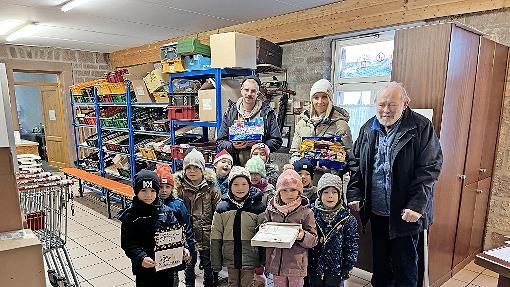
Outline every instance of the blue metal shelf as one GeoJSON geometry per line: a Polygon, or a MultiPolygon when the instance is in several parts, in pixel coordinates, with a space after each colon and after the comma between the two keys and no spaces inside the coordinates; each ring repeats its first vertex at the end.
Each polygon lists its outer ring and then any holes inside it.
{"type": "Polygon", "coordinates": [[[118,102],[120,103],[112,102],[98,102],[99,106],[127,106],[127,103],[125,102],[118,102]]]}
{"type": "Polygon", "coordinates": [[[130,104],[134,107],[166,107],[170,105],[170,103],[160,102],[137,102],[130,104]]]}
{"type": "Polygon", "coordinates": [[[120,131],[125,132],[129,132],[129,129],[127,128],[117,128],[111,127],[101,126],[101,129],[105,130],[120,131]]]}
{"type": "Polygon", "coordinates": [[[171,121],[174,126],[188,126],[205,127],[216,127],[216,122],[210,122],[192,121],[183,121],[173,120],[171,121]]]}
{"type": "Polygon", "coordinates": [[[133,131],[134,134],[139,134],[154,135],[169,136],[171,135],[170,132],[164,132],[150,131],[134,130],[133,131]]]}
{"type": "Polygon", "coordinates": [[[108,153],[120,155],[125,156],[130,156],[130,154],[126,153],[119,152],[107,150],[108,149],[104,150],[104,153],[108,153]]]}
{"type": "Polygon", "coordinates": [[[77,106],[95,106],[95,103],[92,102],[88,103],[90,102],[83,103],[79,102],[81,103],[75,103],[72,105],[77,106]]]}
{"type": "Polygon", "coordinates": [[[223,68],[225,69],[217,68],[213,68],[205,70],[190,71],[186,72],[169,74],[171,79],[182,78],[186,78],[190,79],[197,78],[201,78],[213,76],[219,73],[223,77],[231,77],[246,76],[253,75],[253,70],[249,69],[231,69],[223,68]]]}
{"type": "Polygon", "coordinates": [[[100,149],[96,147],[92,147],[87,145],[80,144],[79,146],[78,144],[78,147],[83,148],[94,150],[98,151],[100,149]]]}

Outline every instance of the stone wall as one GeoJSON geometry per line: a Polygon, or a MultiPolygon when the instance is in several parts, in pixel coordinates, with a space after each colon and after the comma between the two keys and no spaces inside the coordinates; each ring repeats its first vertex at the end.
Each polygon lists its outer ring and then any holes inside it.
{"type": "Polygon", "coordinates": [[[108,60],[108,54],[96,52],[81,51],[75,50],[56,48],[13,45],[8,45],[0,44],[0,62],[4,59],[15,59],[39,61],[46,61],[68,63],[72,63],[73,73],[73,79],[74,83],[80,83],[96,79],[102,77],[104,73],[110,71],[112,68],[108,60]]]}

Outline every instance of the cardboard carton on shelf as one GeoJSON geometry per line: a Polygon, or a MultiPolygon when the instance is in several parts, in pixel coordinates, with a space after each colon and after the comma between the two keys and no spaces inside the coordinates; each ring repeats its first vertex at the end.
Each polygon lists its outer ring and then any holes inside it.
{"type": "Polygon", "coordinates": [[[214,34],[210,36],[211,56],[211,68],[239,68],[256,69],[256,37],[236,32],[228,32],[226,33],[214,34]]]}
{"type": "Polygon", "coordinates": [[[283,248],[291,248],[295,241],[299,232],[300,228],[302,228],[301,224],[289,223],[267,222],[259,228],[259,230],[255,236],[251,240],[251,245],[254,246],[264,247],[283,248]]]}
{"type": "Polygon", "coordinates": [[[124,75],[125,78],[131,81],[133,90],[136,96],[137,102],[154,102],[154,99],[149,92],[147,88],[143,79],[146,76],[154,69],[154,64],[144,64],[143,65],[139,65],[127,68],[129,73],[124,75]]]}
{"type": "Polygon", "coordinates": [[[45,273],[42,252],[42,247],[40,242],[30,229],[24,229],[8,232],[0,233],[0,260],[4,263],[0,271],[0,286],[19,287],[31,286],[32,287],[41,287],[46,286],[45,273]]]}
{"type": "Polygon", "coordinates": [[[153,93],[157,91],[163,91],[167,85],[166,80],[165,82],[163,74],[161,70],[156,69],[152,71],[146,76],[143,79],[149,92],[153,93]]]}
{"type": "MultiPolygon", "coordinates": [[[[214,80],[208,79],[201,87],[198,92],[199,104],[199,117],[200,121],[215,122],[216,120],[216,86],[214,80]]],[[[228,109],[229,100],[235,102],[241,97],[240,90],[240,83],[236,80],[232,80],[222,79],[221,84],[221,100],[222,114],[228,109]]]]}

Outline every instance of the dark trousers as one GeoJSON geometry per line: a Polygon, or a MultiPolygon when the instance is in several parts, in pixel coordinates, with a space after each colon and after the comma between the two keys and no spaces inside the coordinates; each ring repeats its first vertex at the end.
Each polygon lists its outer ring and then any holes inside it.
{"type": "Polygon", "coordinates": [[[327,276],[321,277],[314,274],[308,276],[309,282],[309,286],[314,287],[343,287],[344,285],[344,279],[343,281],[340,277],[334,276],[327,276]]]}
{"type": "Polygon", "coordinates": [[[204,271],[204,281],[203,283],[204,287],[208,287],[217,286],[218,282],[218,272],[213,272],[210,259],[210,250],[202,250],[198,252],[198,256],[197,255],[197,251],[191,253],[192,257],[191,262],[186,264],[185,275],[185,283],[187,287],[195,286],[195,280],[196,276],[195,271],[195,266],[197,262],[197,257],[201,257],[200,258],[200,266],[204,271]]]}
{"type": "Polygon", "coordinates": [[[419,238],[419,234],[389,239],[389,217],[376,215],[372,214],[370,218],[371,222],[373,254],[373,274],[371,282],[374,287],[416,287],[418,278],[418,254],[417,247],[419,238]]]}
{"type": "Polygon", "coordinates": [[[135,283],[136,281],[136,287],[172,287],[174,282],[174,273],[176,276],[176,273],[167,270],[157,272],[141,272],[136,275],[135,283]]]}

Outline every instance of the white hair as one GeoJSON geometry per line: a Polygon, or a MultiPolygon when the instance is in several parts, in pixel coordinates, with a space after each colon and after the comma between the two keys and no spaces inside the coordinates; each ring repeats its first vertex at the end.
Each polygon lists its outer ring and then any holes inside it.
{"type": "Polygon", "coordinates": [[[408,93],[405,88],[403,84],[403,83],[398,82],[394,81],[391,81],[383,86],[378,92],[375,98],[375,99],[385,90],[391,88],[397,88],[400,90],[400,94],[402,99],[404,102],[404,103],[408,104],[411,100],[408,93]]]}

